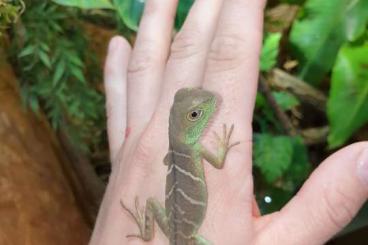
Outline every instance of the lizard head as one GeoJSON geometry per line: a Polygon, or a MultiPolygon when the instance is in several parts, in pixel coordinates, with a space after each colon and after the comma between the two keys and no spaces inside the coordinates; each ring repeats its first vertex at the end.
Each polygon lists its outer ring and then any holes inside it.
{"type": "Polygon", "coordinates": [[[213,93],[199,88],[183,88],[176,92],[170,114],[169,133],[170,137],[175,137],[175,139],[185,144],[194,144],[198,142],[206,127],[210,119],[216,110],[217,97],[213,93]]]}

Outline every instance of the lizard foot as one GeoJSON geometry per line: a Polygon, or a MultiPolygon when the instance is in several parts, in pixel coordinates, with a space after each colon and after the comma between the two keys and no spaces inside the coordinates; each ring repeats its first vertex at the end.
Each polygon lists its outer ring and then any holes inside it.
{"type": "Polygon", "coordinates": [[[225,155],[227,154],[227,153],[232,147],[237,145],[241,143],[238,141],[234,143],[230,143],[230,139],[234,129],[234,125],[232,124],[229,131],[228,130],[226,124],[223,124],[223,134],[221,138],[215,131],[214,133],[216,138],[219,143],[221,152],[225,155]]]}
{"type": "Polygon", "coordinates": [[[128,238],[133,237],[138,238],[143,240],[147,240],[142,236],[143,232],[145,220],[144,217],[144,210],[141,210],[139,207],[139,201],[137,196],[135,199],[135,212],[134,212],[127,207],[121,199],[120,202],[120,203],[123,209],[129,213],[130,215],[134,220],[138,226],[140,231],[140,234],[129,234],[125,236],[128,238]]]}

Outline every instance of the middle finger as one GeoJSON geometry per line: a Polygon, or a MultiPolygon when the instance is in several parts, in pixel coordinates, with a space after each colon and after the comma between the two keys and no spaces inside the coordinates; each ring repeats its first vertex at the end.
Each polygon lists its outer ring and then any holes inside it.
{"type": "Polygon", "coordinates": [[[172,45],[171,50],[166,69],[164,86],[162,90],[162,102],[159,107],[166,113],[171,104],[174,93],[179,89],[183,87],[199,87],[202,83],[208,50],[213,38],[217,24],[218,18],[223,0],[195,0],[193,5],[180,32],[177,34],[172,45]]]}

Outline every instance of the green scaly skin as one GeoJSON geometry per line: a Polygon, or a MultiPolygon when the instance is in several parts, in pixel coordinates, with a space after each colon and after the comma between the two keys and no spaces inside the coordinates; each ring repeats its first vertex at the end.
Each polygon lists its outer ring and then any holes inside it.
{"type": "Polygon", "coordinates": [[[146,202],[145,211],[140,211],[137,197],[134,213],[121,202],[122,207],[134,218],[140,230],[139,234],[127,235],[127,237],[136,237],[148,242],[153,238],[154,232],[154,220],[158,225],[169,240],[171,245],[206,245],[211,243],[198,234],[198,230],[203,222],[207,207],[207,201],[208,197],[202,161],[204,159],[218,169],[223,168],[227,153],[231,147],[238,144],[240,142],[230,144],[230,138],[233,131],[233,126],[231,126],[229,132],[224,124],[223,129],[223,133],[222,137],[215,134],[219,144],[217,154],[213,154],[200,144],[201,137],[216,109],[217,98],[212,92],[197,88],[185,88],[177,91],[170,113],[169,128],[169,151],[165,157],[164,162],[168,167],[166,182],[166,188],[165,209],[155,198],[149,198],[146,202]]]}

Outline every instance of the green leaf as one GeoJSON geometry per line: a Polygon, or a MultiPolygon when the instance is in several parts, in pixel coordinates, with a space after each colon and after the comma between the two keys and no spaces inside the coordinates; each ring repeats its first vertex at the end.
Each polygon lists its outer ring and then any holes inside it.
{"type": "Polygon", "coordinates": [[[70,68],[70,72],[74,75],[73,76],[83,83],[86,83],[86,80],[84,75],[82,71],[82,70],[75,66],[71,66],[70,68]]]}
{"type": "Polygon", "coordinates": [[[176,16],[175,21],[175,27],[178,31],[181,28],[187,16],[192,5],[194,1],[195,0],[180,0],[178,4],[176,16]]]}
{"type": "Polygon", "coordinates": [[[68,57],[68,58],[72,64],[73,64],[79,67],[84,67],[84,65],[80,57],[75,53],[71,53],[68,57]]]}
{"type": "Polygon", "coordinates": [[[342,145],[352,134],[356,130],[368,121],[368,44],[360,46],[350,46],[346,45],[340,50],[332,75],[330,94],[327,105],[327,113],[330,124],[330,132],[328,139],[329,147],[333,148],[342,145]]]}
{"type": "Polygon", "coordinates": [[[29,102],[29,106],[33,112],[38,113],[40,108],[39,103],[37,97],[33,96],[32,95],[29,99],[28,104],[29,102]]]}
{"type": "Polygon", "coordinates": [[[265,98],[262,93],[261,94],[258,90],[256,96],[255,107],[256,109],[260,109],[266,106],[267,102],[265,98]]]}
{"type": "Polygon", "coordinates": [[[254,162],[255,166],[259,168],[267,183],[272,183],[276,180],[282,176],[289,167],[292,162],[293,142],[291,137],[283,136],[274,136],[267,134],[255,134],[254,155],[254,162]]]}
{"type": "Polygon", "coordinates": [[[284,110],[289,110],[299,105],[300,103],[297,98],[293,95],[287,92],[282,91],[278,92],[274,91],[276,92],[272,92],[272,94],[274,97],[278,105],[284,110]]]}
{"type": "Polygon", "coordinates": [[[43,51],[41,51],[37,54],[39,54],[39,57],[42,62],[47,68],[51,69],[52,65],[51,66],[51,61],[47,53],[43,51]]]}
{"type": "Polygon", "coordinates": [[[23,49],[21,51],[18,55],[19,58],[21,58],[29,55],[33,53],[34,53],[35,49],[35,46],[33,45],[29,45],[27,46],[23,49]]]}
{"type": "Polygon", "coordinates": [[[66,6],[82,8],[83,9],[112,9],[114,8],[112,4],[111,4],[109,0],[53,0],[55,3],[66,6]]]}
{"type": "Polygon", "coordinates": [[[347,15],[346,21],[345,24],[345,30],[347,39],[352,42],[356,40],[360,37],[365,33],[368,22],[368,1],[359,1],[356,5],[355,7],[351,8],[347,15]]]}
{"type": "Polygon", "coordinates": [[[50,50],[49,46],[45,43],[41,42],[40,45],[41,49],[46,52],[50,52],[50,50]]]}
{"type": "MultiPolygon", "coordinates": [[[[349,35],[353,37],[357,35],[357,29],[361,28],[360,24],[354,25],[347,23],[354,23],[352,15],[359,9],[365,0],[337,0],[333,1],[319,0],[308,0],[302,10],[301,15],[293,24],[290,35],[290,42],[292,46],[294,56],[298,59],[300,64],[299,77],[304,80],[316,86],[331,69],[336,58],[337,52],[349,35]],[[348,28],[351,34],[345,34],[348,28]],[[353,27],[360,26],[349,29],[347,26],[353,27]]],[[[361,11],[367,11],[366,9],[361,11]]]]}
{"type": "MultiPolygon", "coordinates": [[[[118,12],[120,17],[127,26],[132,30],[137,31],[139,24],[144,8],[146,0],[113,0],[115,8],[118,12]]],[[[188,13],[194,1],[195,0],[180,0],[178,4],[176,16],[175,21],[175,29],[180,29],[185,20],[188,13]]]]}
{"type": "Polygon", "coordinates": [[[56,69],[53,76],[52,83],[53,81],[53,86],[56,86],[57,84],[60,80],[64,74],[66,66],[64,61],[63,60],[59,62],[58,62],[56,66],[56,69]]]}
{"type": "Polygon", "coordinates": [[[113,0],[114,5],[120,17],[123,21],[128,27],[129,28],[135,31],[139,30],[138,29],[139,23],[144,9],[145,1],[146,0],[113,0]]]}
{"type": "Polygon", "coordinates": [[[312,169],[311,165],[308,158],[308,154],[306,146],[304,145],[301,137],[295,137],[291,140],[293,141],[293,146],[292,163],[284,175],[285,177],[285,187],[289,185],[291,192],[295,192],[309,175],[312,169]]]}
{"type": "Polygon", "coordinates": [[[261,71],[268,71],[270,70],[276,65],[279,52],[279,44],[282,36],[281,33],[269,33],[265,35],[264,43],[262,48],[260,60],[260,67],[261,71]]]}

